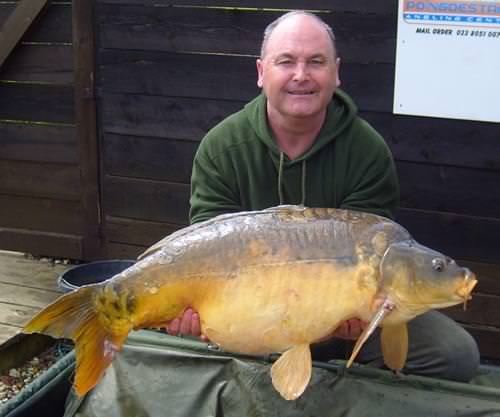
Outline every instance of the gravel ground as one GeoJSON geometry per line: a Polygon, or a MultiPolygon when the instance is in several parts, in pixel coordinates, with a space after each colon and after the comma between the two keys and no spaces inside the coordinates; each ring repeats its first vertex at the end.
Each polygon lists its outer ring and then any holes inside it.
{"type": "Polygon", "coordinates": [[[18,367],[9,369],[3,372],[0,376],[0,405],[2,405],[19,393],[23,387],[31,382],[44,372],[71,349],[70,345],[66,343],[57,343],[22,365],[18,367]]]}

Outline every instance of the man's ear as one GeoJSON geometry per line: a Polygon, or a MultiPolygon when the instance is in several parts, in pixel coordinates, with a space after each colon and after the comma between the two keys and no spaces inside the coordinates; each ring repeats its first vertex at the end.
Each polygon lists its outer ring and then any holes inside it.
{"type": "Polygon", "coordinates": [[[336,58],[336,70],[335,74],[336,80],[336,87],[340,87],[341,84],[340,75],[339,71],[341,62],[340,58],[336,58]]]}
{"type": "Polygon", "coordinates": [[[263,64],[261,59],[260,58],[256,60],[256,65],[258,78],[257,81],[257,86],[260,88],[262,88],[263,84],[263,64]]]}

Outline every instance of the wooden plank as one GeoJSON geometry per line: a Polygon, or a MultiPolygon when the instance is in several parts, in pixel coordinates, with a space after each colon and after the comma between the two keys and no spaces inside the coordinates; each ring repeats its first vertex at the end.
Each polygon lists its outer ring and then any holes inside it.
{"type": "Polygon", "coordinates": [[[282,13],[276,12],[245,13],[245,19],[241,19],[242,13],[238,11],[215,9],[198,9],[108,5],[101,5],[97,13],[100,29],[101,48],[150,49],[154,50],[219,52],[258,55],[261,34],[266,25],[282,13]]]}
{"type": "MultiPolygon", "coordinates": [[[[100,66],[100,77],[98,81],[100,90],[105,92],[184,97],[193,97],[242,101],[249,101],[260,93],[256,83],[257,76],[254,58],[219,55],[177,54],[130,51],[107,51],[102,58],[103,62],[100,66]]],[[[394,65],[348,63],[341,65],[341,77],[344,89],[352,95],[360,109],[367,111],[383,111],[390,112],[392,108],[394,65]]]]}
{"type": "Polygon", "coordinates": [[[102,246],[100,231],[101,223],[99,184],[99,147],[97,138],[96,105],[94,97],[94,75],[95,69],[94,58],[93,3],[86,0],[74,0],[72,17],[73,27],[73,40],[75,69],[75,85],[74,94],[77,125],[77,138],[79,146],[79,164],[81,179],[81,200],[83,209],[84,223],[83,256],[85,260],[92,260],[99,259],[102,255],[102,246]]]}
{"type": "Polygon", "coordinates": [[[10,161],[0,160],[0,193],[7,194],[14,194],[30,196],[47,197],[63,200],[80,200],[80,174],[78,166],[66,164],[43,163],[20,161],[10,161]]]}
{"type": "Polygon", "coordinates": [[[360,111],[385,112],[392,112],[392,105],[394,86],[394,66],[389,64],[378,64],[374,65],[366,64],[347,64],[340,67],[340,76],[342,83],[342,87],[352,98],[360,111]]]}
{"type": "Polygon", "coordinates": [[[0,345],[4,344],[6,342],[10,339],[17,335],[21,332],[21,328],[15,326],[4,324],[0,324],[0,345]]]}
{"type": "Polygon", "coordinates": [[[16,284],[0,283],[0,303],[11,303],[15,299],[17,305],[35,308],[43,308],[58,298],[62,294],[58,291],[41,290],[34,288],[24,287],[22,292],[19,291],[16,284]]]}
{"type": "Polygon", "coordinates": [[[500,297],[495,295],[487,295],[478,293],[474,293],[472,299],[467,304],[467,308],[465,312],[462,305],[441,310],[453,319],[462,323],[480,325],[484,325],[496,327],[500,327],[500,297]]]}
{"type": "MultiPolygon", "coordinates": [[[[271,2],[268,0],[177,0],[168,2],[162,2],[161,6],[166,7],[172,5],[191,7],[223,7],[246,8],[269,8],[287,10],[303,9],[314,10],[331,10],[341,12],[380,13],[397,13],[397,0],[358,0],[355,2],[347,0],[274,0],[271,2]]],[[[144,5],[148,6],[159,5],[158,1],[154,0],[99,0],[101,4],[128,5],[144,5]]]]}
{"type": "Polygon", "coordinates": [[[6,159],[22,161],[74,164],[78,161],[77,154],[76,131],[74,126],[63,126],[35,125],[11,123],[0,123],[0,154],[2,159],[6,159]]]}
{"type": "Polygon", "coordinates": [[[463,325],[473,336],[477,342],[479,346],[481,355],[483,359],[500,359],[500,352],[498,348],[500,344],[500,330],[496,328],[488,326],[481,326],[463,325]]]}
{"type": "Polygon", "coordinates": [[[24,45],[20,44],[6,61],[0,71],[0,80],[31,82],[41,82],[59,85],[71,85],[73,82],[73,66],[72,47],[69,45],[24,45]]]}
{"type": "Polygon", "coordinates": [[[146,221],[135,220],[110,216],[106,216],[105,227],[104,231],[109,243],[124,243],[137,246],[148,247],[170,234],[181,228],[183,226],[174,224],[146,221]]]}
{"type": "MultiPolygon", "coordinates": [[[[16,285],[22,288],[27,287],[38,289],[62,292],[58,287],[57,282],[57,278],[70,267],[67,265],[59,264],[55,264],[49,261],[28,259],[21,253],[6,253],[0,250],[0,283],[16,285]]],[[[0,313],[0,318],[4,315],[0,313]]]]}
{"type": "Polygon", "coordinates": [[[150,138],[105,134],[103,138],[104,169],[105,173],[115,176],[122,176],[140,178],[146,178],[174,182],[189,183],[194,155],[198,146],[198,142],[181,140],[150,138]]]}
{"type": "MultiPolygon", "coordinates": [[[[258,91],[255,84],[255,71],[252,58],[245,57],[210,56],[128,51],[107,51],[103,56],[100,82],[104,90],[108,92],[156,95],[169,95],[181,97],[195,97],[248,100],[255,96],[258,91]]],[[[383,135],[391,147],[396,158],[401,160],[500,170],[500,153],[490,151],[496,147],[498,135],[497,124],[469,121],[433,118],[420,118],[404,116],[394,116],[389,113],[371,112],[361,112],[363,116],[383,135]],[[470,137],[481,137],[481,141],[471,141],[470,137]]],[[[371,65],[342,65],[342,79],[346,75],[344,86],[347,91],[352,94],[359,106],[372,102],[372,107],[383,108],[390,106],[392,90],[392,69],[386,71],[387,67],[371,65]],[[369,82],[375,86],[368,88],[369,82]]]]}
{"type": "Polygon", "coordinates": [[[81,206],[79,201],[66,201],[47,198],[38,198],[30,196],[17,196],[0,194],[0,216],[1,222],[0,227],[41,231],[76,235],[81,234],[83,229],[82,220],[81,206]]]}
{"type": "Polygon", "coordinates": [[[493,264],[500,264],[500,254],[498,250],[500,246],[500,219],[475,217],[449,213],[444,213],[401,208],[398,212],[397,219],[413,236],[418,242],[441,252],[456,259],[468,260],[493,264]]]}
{"type": "MultiPolygon", "coordinates": [[[[168,51],[177,52],[181,51],[213,53],[240,54],[255,56],[259,55],[263,32],[266,26],[282,14],[280,10],[242,10],[215,8],[164,7],[164,5],[139,6],[121,5],[100,5],[97,15],[100,25],[100,48],[168,51]]],[[[396,14],[388,15],[374,15],[339,11],[322,15],[323,19],[332,26],[336,35],[338,51],[344,62],[377,62],[394,63],[396,28],[396,14]]]]}
{"type": "Polygon", "coordinates": [[[129,135],[156,137],[162,137],[174,139],[200,140],[209,129],[228,115],[242,108],[245,102],[235,102],[218,100],[204,100],[181,98],[153,97],[149,96],[114,94],[103,94],[101,114],[102,125],[105,132],[129,135]]]}
{"type": "Polygon", "coordinates": [[[171,223],[181,225],[188,224],[190,185],[186,184],[169,183],[157,181],[105,176],[103,182],[103,200],[104,212],[108,215],[118,217],[124,217],[132,219],[171,223]]]}
{"type": "Polygon", "coordinates": [[[137,258],[146,248],[145,246],[139,246],[124,244],[110,242],[106,242],[105,247],[105,255],[106,259],[128,259],[133,260],[137,258]]]}
{"type": "Polygon", "coordinates": [[[254,57],[216,55],[182,54],[146,51],[110,50],[105,50],[101,53],[100,72],[98,81],[100,90],[104,92],[162,96],[213,98],[229,100],[250,100],[258,94],[259,90],[256,84],[257,75],[254,57]]]}
{"type": "Polygon", "coordinates": [[[371,112],[361,112],[361,116],[367,120],[385,139],[389,145],[396,159],[403,161],[418,162],[494,170],[500,171],[500,152],[490,152],[498,146],[498,125],[494,123],[488,123],[465,120],[403,116],[395,116],[389,113],[371,112]],[[481,138],[475,141],[471,138],[481,138]]]}
{"type": "Polygon", "coordinates": [[[397,161],[397,169],[401,185],[401,206],[408,208],[456,213],[466,215],[499,218],[500,193],[491,192],[500,185],[500,171],[478,170],[459,167],[431,165],[402,161],[397,161]]]}
{"type": "MultiPolygon", "coordinates": [[[[34,307],[22,306],[15,304],[8,303],[4,303],[0,302],[0,326],[9,326],[21,328],[31,318],[39,311],[39,308],[34,307]]],[[[0,329],[0,343],[3,343],[1,335],[2,331],[0,329]]],[[[14,298],[17,300],[17,297],[14,298]]]]}
{"type": "MultiPolygon", "coordinates": [[[[72,2],[51,2],[45,9],[42,16],[33,22],[30,28],[21,41],[21,45],[26,42],[33,43],[71,43],[72,39],[71,14],[72,2]]],[[[5,22],[12,13],[16,4],[2,2],[0,5],[0,25],[5,22]]]]}
{"type": "Polygon", "coordinates": [[[73,124],[75,119],[74,115],[73,88],[69,86],[0,83],[0,122],[2,119],[24,121],[40,121],[52,123],[62,123],[73,124]]]}
{"type": "Polygon", "coordinates": [[[30,26],[32,22],[44,7],[48,0],[20,0],[13,12],[0,28],[0,68],[6,59],[30,26]]]}
{"type": "MultiPolygon", "coordinates": [[[[475,290],[480,293],[487,294],[500,295],[500,264],[487,264],[478,262],[457,260],[460,265],[467,267],[475,273],[478,278],[478,283],[475,290]]],[[[500,321],[498,324],[500,328],[500,321]]]]}
{"type": "Polygon", "coordinates": [[[50,256],[81,260],[82,258],[82,238],[78,236],[66,234],[9,228],[2,227],[0,230],[0,247],[7,250],[30,252],[35,255],[46,256],[50,256]]]}
{"type": "MultiPolygon", "coordinates": [[[[102,92],[102,123],[106,132],[128,135],[159,137],[178,139],[200,140],[206,132],[227,116],[241,109],[245,104],[247,100],[237,101],[189,98],[180,97],[176,98],[128,94],[113,94],[102,92]]],[[[371,98],[377,96],[378,87],[364,88],[369,81],[359,82],[353,80],[361,78],[361,74],[353,71],[345,83],[346,87],[356,91],[347,90],[358,104],[360,108],[367,110],[380,109],[389,106],[389,96],[381,94],[372,102],[371,98]]],[[[390,81],[387,75],[385,81],[378,79],[379,86],[390,81]]],[[[384,91],[384,87],[380,87],[380,91],[384,91]]],[[[358,70],[361,66],[355,66],[358,70]]]]}

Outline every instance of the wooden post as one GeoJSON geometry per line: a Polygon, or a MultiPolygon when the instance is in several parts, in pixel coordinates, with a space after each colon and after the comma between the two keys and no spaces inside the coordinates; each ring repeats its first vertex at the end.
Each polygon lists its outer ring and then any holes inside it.
{"type": "Polygon", "coordinates": [[[79,146],[79,162],[81,173],[82,194],[81,199],[84,217],[83,246],[83,260],[95,260],[103,257],[101,234],[100,236],[101,220],[99,186],[99,151],[96,118],[96,109],[94,93],[94,47],[93,16],[94,0],[73,0],[72,5],[73,15],[73,45],[75,88],[75,105],[77,132],[77,138],[79,146]]]}
{"type": "Polygon", "coordinates": [[[17,6],[4,24],[0,29],[0,68],[12,51],[40,12],[46,4],[48,0],[21,0],[17,6]]]}

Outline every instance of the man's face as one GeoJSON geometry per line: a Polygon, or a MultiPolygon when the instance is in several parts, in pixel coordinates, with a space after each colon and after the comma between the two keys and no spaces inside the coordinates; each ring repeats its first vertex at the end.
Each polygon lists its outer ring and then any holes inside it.
{"type": "Polygon", "coordinates": [[[289,18],[277,26],[272,33],[268,41],[263,58],[257,60],[258,86],[262,88],[268,100],[268,117],[282,117],[306,118],[323,114],[336,89],[340,84],[338,69],[339,63],[332,42],[324,28],[311,17],[298,15],[289,18]]]}

